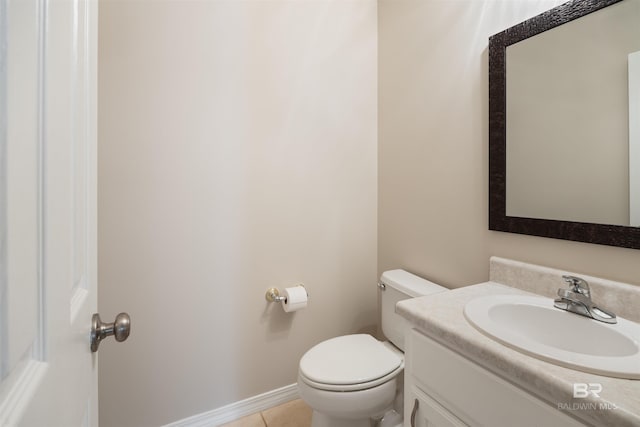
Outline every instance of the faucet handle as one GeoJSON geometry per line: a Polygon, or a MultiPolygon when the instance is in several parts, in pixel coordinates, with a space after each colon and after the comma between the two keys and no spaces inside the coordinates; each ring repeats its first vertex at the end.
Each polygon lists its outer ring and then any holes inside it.
{"type": "Polygon", "coordinates": [[[590,297],[590,289],[587,281],[581,278],[575,276],[563,275],[562,279],[572,287],[572,291],[583,295],[586,297],[590,297]]]}

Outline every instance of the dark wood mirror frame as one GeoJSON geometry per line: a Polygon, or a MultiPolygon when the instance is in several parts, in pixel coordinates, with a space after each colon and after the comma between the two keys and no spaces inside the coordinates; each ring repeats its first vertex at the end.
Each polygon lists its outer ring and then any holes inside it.
{"type": "Polygon", "coordinates": [[[506,50],[508,46],[616,3],[623,0],[575,0],[563,4],[494,35],[489,38],[489,230],[500,231],[621,247],[640,249],[640,228],[636,227],[517,217],[506,216],[506,50]]]}

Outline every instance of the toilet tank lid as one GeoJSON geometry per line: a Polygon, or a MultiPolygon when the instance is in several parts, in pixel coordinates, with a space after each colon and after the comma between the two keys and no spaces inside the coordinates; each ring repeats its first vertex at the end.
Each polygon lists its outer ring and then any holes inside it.
{"type": "Polygon", "coordinates": [[[381,283],[394,288],[412,297],[418,297],[440,292],[447,290],[447,288],[439,285],[401,269],[396,269],[383,272],[380,279],[381,283]]]}

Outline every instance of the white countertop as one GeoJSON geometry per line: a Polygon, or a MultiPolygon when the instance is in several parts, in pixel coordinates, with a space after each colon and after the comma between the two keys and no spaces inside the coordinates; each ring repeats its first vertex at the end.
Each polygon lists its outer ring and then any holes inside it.
{"type": "Polygon", "coordinates": [[[397,304],[396,311],[411,322],[417,329],[453,350],[540,398],[565,413],[570,414],[584,422],[597,426],[640,427],[640,380],[629,380],[613,378],[587,373],[555,365],[521,353],[489,338],[480,332],[467,322],[463,313],[464,306],[468,301],[481,296],[497,294],[531,294],[525,291],[493,282],[487,282],[423,297],[404,300],[397,304]],[[592,396],[585,398],[573,398],[573,383],[598,383],[602,385],[602,391],[599,399],[592,396]]]}

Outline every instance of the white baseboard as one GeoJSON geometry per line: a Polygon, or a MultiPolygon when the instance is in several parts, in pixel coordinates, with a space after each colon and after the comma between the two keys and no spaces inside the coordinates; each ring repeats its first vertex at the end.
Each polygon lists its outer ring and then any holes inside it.
{"type": "Polygon", "coordinates": [[[218,426],[230,422],[248,415],[262,411],[298,398],[297,384],[293,384],[277,389],[255,396],[203,413],[199,414],[165,425],[164,427],[209,427],[218,426]]]}

